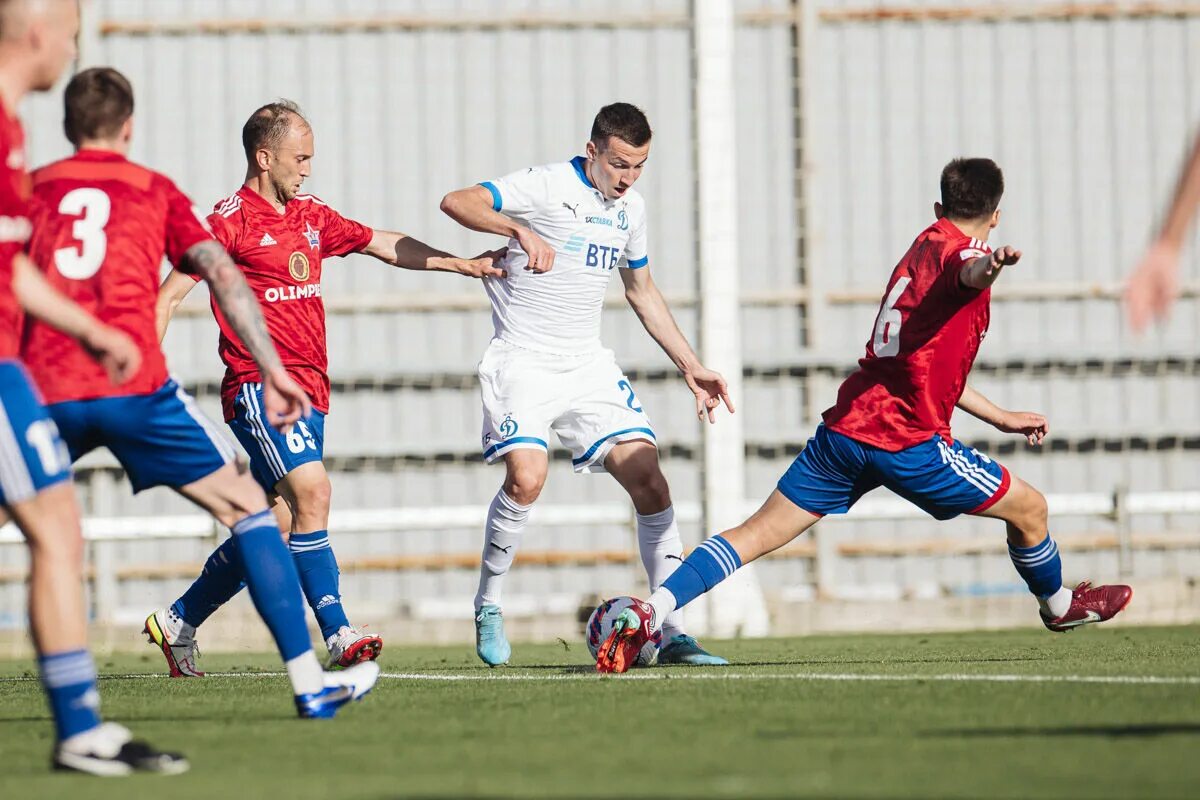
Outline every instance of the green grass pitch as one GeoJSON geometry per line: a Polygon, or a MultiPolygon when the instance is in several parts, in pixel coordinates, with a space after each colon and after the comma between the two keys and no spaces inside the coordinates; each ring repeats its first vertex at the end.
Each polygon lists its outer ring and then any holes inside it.
{"type": "Polygon", "coordinates": [[[194,768],[182,778],[94,779],[48,772],[51,723],[29,663],[0,661],[0,798],[209,798],[594,797],[599,798],[788,797],[934,798],[1200,797],[1200,627],[1092,629],[1059,636],[1041,630],[933,635],[866,635],[710,643],[736,663],[725,669],[651,668],[602,679],[593,673],[583,644],[516,646],[512,666],[491,671],[477,663],[470,643],[454,648],[388,648],[381,663],[386,675],[372,694],[331,721],[298,721],[276,660],[266,655],[205,657],[201,666],[220,675],[194,681],[147,677],[160,669],[157,653],[101,659],[104,711],[157,744],[187,752],[194,768]]]}

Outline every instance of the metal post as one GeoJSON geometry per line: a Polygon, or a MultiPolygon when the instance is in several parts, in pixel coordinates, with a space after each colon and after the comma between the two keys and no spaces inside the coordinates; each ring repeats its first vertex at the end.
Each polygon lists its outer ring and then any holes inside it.
{"type": "Polygon", "coordinates": [[[101,63],[99,50],[100,40],[100,13],[95,0],[78,0],[78,6],[80,21],[80,25],[77,37],[77,56],[75,64],[75,72],[101,63]]]}
{"type": "Polygon", "coordinates": [[[1114,489],[1113,498],[1113,508],[1112,517],[1115,523],[1118,541],[1118,573],[1121,578],[1127,578],[1133,574],[1132,520],[1128,506],[1128,489],[1123,485],[1119,485],[1114,489]]]}
{"type": "MultiPolygon", "coordinates": [[[[702,362],[725,375],[735,404],[743,399],[737,232],[738,206],[736,182],[706,179],[709,168],[725,163],[736,154],[734,74],[735,20],[732,0],[694,0],[692,4],[695,102],[694,111],[700,280],[700,340],[702,362]]],[[[721,414],[716,425],[703,424],[703,524],[710,535],[742,522],[745,471],[744,433],[740,415],[721,414]]],[[[751,570],[743,568],[722,585],[709,609],[709,632],[719,636],[767,634],[767,618],[760,588],[751,570]]]]}

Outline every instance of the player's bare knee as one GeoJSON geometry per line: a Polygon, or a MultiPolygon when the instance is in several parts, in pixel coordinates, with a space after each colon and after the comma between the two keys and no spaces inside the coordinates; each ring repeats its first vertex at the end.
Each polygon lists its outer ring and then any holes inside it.
{"type": "Polygon", "coordinates": [[[31,538],[29,542],[32,559],[42,565],[51,566],[57,570],[69,569],[75,572],[81,568],[84,555],[84,540],[77,521],[69,520],[49,531],[49,535],[42,535],[31,538]]]}
{"type": "Polygon", "coordinates": [[[528,467],[520,466],[509,470],[504,485],[504,491],[512,500],[521,505],[530,505],[536,501],[545,483],[546,475],[544,471],[528,467]]]}
{"type": "Polygon", "coordinates": [[[1015,504],[1006,516],[1005,521],[1019,532],[1023,541],[1019,546],[1027,546],[1041,541],[1048,529],[1048,508],[1046,500],[1042,493],[1026,484],[1020,484],[1019,502],[1015,504]]]}
{"type": "Polygon", "coordinates": [[[663,511],[671,505],[670,489],[667,480],[660,470],[656,468],[640,483],[629,491],[637,512],[643,514],[653,514],[663,511]]]}
{"type": "Polygon", "coordinates": [[[307,483],[295,492],[296,506],[294,515],[299,517],[308,515],[321,516],[326,516],[330,508],[332,496],[332,487],[329,478],[323,475],[321,478],[307,483]]]}

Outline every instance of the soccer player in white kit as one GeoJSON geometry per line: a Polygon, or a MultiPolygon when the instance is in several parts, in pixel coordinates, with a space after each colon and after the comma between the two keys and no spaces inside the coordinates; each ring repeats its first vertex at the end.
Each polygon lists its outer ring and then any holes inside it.
{"type": "MultiPolygon", "coordinates": [[[[490,463],[503,459],[507,476],[489,508],[476,609],[477,653],[491,667],[508,662],[511,653],[501,614],[501,584],[514,559],[530,510],[547,479],[549,431],[572,452],[575,472],[609,472],[629,494],[637,512],[639,550],[653,591],[681,564],[682,548],[668,487],[658,461],[655,434],[630,383],[600,339],[602,303],[612,271],[619,269],[627,299],[648,332],[669,356],[696,397],[696,414],[713,422],[721,401],[733,412],[724,378],[701,364],[649,274],[645,201],[632,187],[641,174],[650,150],[652,131],[642,110],[624,102],[602,107],[594,121],[584,157],[525,170],[450,193],[442,200],[441,209],[466,228],[509,237],[504,277],[484,280],[492,306],[495,334],[479,365],[483,407],[482,455],[490,463]]],[[[723,665],[728,662],[703,650],[683,629],[680,615],[666,619],[659,663],[723,665]]]]}

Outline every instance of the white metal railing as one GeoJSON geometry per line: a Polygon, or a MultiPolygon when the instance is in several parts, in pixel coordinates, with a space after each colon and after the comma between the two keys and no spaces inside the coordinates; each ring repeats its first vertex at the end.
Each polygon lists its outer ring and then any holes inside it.
{"type": "MultiPolygon", "coordinates": [[[[93,609],[98,622],[113,622],[118,606],[119,565],[110,543],[146,539],[210,539],[214,546],[224,534],[223,528],[207,515],[191,514],[172,516],[121,517],[88,517],[83,520],[83,535],[90,544],[93,570],[93,609]]],[[[1200,491],[1127,492],[1119,490],[1111,493],[1071,493],[1046,495],[1051,515],[1105,518],[1115,525],[1114,538],[1107,539],[1106,548],[1116,546],[1120,574],[1130,575],[1135,542],[1130,523],[1132,516],[1150,514],[1200,514],[1200,491]]],[[[481,527],[488,511],[485,505],[445,507],[361,509],[331,512],[330,527],[341,533],[408,532],[481,527]]],[[[838,545],[838,521],[899,520],[925,517],[922,511],[899,497],[865,498],[846,515],[832,518],[834,525],[823,524],[803,557],[813,559],[814,588],[818,597],[836,594],[837,560],[864,554],[838,545]]],[[[618,525],[635,531],[635,519],[627,503],[578,505],[547,505],[535,507],[530,521],[548,527],[618,525]]],[[[676,503],[677,520],[695,525],[701,521],[701,505],[694,502],[676,503]]],[[[24,541],[12,524],[0,528],[0,545],[14,545],[24,541]]],[[[1171,545],[1200,546],[1200,538],[1184,535],[1171,545]]],[[[743,510],[747,516],[757,508],[758,502],[747,502],[743,510]]],[[[460,560],[447,562],[461,568],[460,560]]],[[[902,547],[891,555],[905,554],[902,547]]],[[[919,548],[910,554],[921,555],[919,548]]]]}
{"type": "MultiPolygon", "coordinates": [[[[487,505],[365,509],[331,511],[329,527],[340,532],[356,533],[422,531],[481,527],[485,522],[487,505]]],[[[1047,494],[1047,500],[1051,516],[1084,516],[1116,519],[1122,515],[1157,514],[1200,514],[1200,491],[1126,492],[1047,494]]],[[[195,539],[221,536],[224,528],[204,513],[166,516],[88,517],[83,520],[83,536],[89,542],[125,541],[151,539],[195,539]]],[[[613,525],[634,525],[633,511],[627,503],[534,506],[530,523],[553,527],[613,525]]],[[[925,513],[907,501],[897,497],[864,498],[846,515],[830,520],[898,520],[924,518],[925,513]]],[[[693,524],[701,522],[701,505],[694,502],[675,503],[676,518],[679,522],[693,524]]],[[[20,532],[10,523],[0,528],[0,544],[17,544],[23,542],[20,532]]],[[[747,501],[743,509],[745,517],[757,510],[760,501],[747,501]]]]}

